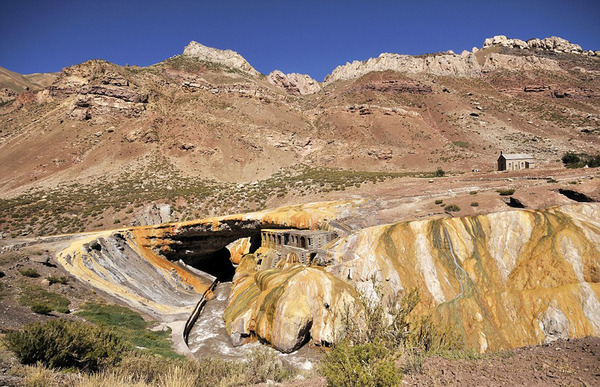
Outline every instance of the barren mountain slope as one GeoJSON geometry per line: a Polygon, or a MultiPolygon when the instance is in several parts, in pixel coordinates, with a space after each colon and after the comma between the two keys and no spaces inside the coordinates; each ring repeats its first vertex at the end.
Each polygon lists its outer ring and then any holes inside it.
{"type": "MultiPolygon", "coordinates": [[[[173,205],[183,205],[192,191],[215,192],[219,189],[225,194],[204,205],[203,216],[237,209],[224,201],[244,202],[248,197],[234,197],[223,186],[235,182],[269,181],[272,189],[262,193],[282,195],[301,192],[316,168],[339,168],[362,171],[381,171],[387,174],[431,172],[440,167],[447,171],[493,170],[500,149],[508,153],[533,153],[540,166],[556,165],[565,151],[595,153],[600,146],[600,58],[593,52],[584,52],[556,40],[516,49],[518,43],[501,40],[473,53],[454,54],[444,53],[412,57],[386,53],[368,61],[337,67],[322,85],[304,75],[275,72],[268,76],[259,75],[238,53],[207,48],[194,42],[187,47],[185,53],[149,67],[122,67],[97,59],[64,69],[53,83],[40,92],[19,94],[0,106],[0,198],[27,201],[23,193],[32,188],[41,197],[55,191],[69,191],[84,198],[110,188],[111,202],[98,205],[104,219],[107,210],[131,201],[124,192],[135,192],[146,201],[166,200],[173,205]],[[278,171],[289,180],[287,187],[272,175],[278,171]]],[[[247,209],[262,208],[263,198],[249,201],[247,209]]],[[[81,210],[73,210],[74,215],[92,209],[84,201],[81,210]]],[[[327,183],[326,189],[338,189],[341,184],[327,183]]]]}

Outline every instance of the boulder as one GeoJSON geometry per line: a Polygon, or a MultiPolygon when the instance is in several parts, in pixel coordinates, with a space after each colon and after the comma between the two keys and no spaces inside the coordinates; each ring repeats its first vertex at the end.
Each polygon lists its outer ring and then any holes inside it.
{"type": "Polygon", "coordinates": [[[262,341],[270,343],[275,349],[285,353],[293,352],[309,341],[314,345],[327,345],[336,342],[343,327],[344,318],[350,318],[361,322],[363,310],[353,287],[316,267],[306,267],[299,264],[291,264],[284,268],[257,271],[258,267],[255,254],[248,254],[242,260],[236,271],[229,304],[224,314],[226,329],[234,344],[241,344],[254,334],[262,341]]]}

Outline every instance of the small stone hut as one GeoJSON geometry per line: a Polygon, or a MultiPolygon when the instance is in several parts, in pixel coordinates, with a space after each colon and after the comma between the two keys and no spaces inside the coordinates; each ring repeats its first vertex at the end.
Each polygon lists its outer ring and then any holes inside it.
{"type": "Polygon", "coordinates": [[[532,155],[526,154],[504,154],[501,150],[497,163],[498,171],[508,171],[535,168],[535,160],[532,155]]]}

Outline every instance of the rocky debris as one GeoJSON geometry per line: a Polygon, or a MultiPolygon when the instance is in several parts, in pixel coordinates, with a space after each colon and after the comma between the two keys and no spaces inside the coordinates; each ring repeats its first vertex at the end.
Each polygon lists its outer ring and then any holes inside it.
{"type": "Polygon", "coordinates": [[[51,259],[52,259],[47,250],[44,253],[37,255],[36,254],[28,256],[28,260],[32,262],[41,264],[47,266],[53,266],[51,259]]]}
{"type": "Polygon", "coordinates": [[[200,60],[219,64],[246,72],[256,76],[261,74],[253,68],[241,55],[234,51],[230,50],[222,50],[205,46],[192,40],[184,49],[183,55],[194,57],[200,60]]]}
{"type": "Polygon", "coordinates": [[[247,97],[256,98],[260,100],[278,100],[282,99],[281,96],[266,88],[260,87],[250,83],[231,83],[216,85],[210,83],[201,78],[197,78],[192,81],[188,80],[182,82],[181,85],[183,91],[193,93],[202,90],[208,91],[213,94],[232,93],[247,97]]]}
{"type": "Polygon", "coordinates": [[[361,86],[359,91],[366,90],[387,93],[400,93],[419,94],[423,95],[432,93],[432,87],[428,85],[425,85],[417,81],[405,80],[407,81],[391,80],[382,80],[380,81],[373,81],[361,86]]]}
{"type": "Polygon", "coordinates": [[[302,95],[313,94],[321,90],[321,84],[307,75],[295,73],[285,74],[278,70],[274,70],[267,77],[268,82],[274,85],[282,88],[292,95],[302,95]]]}
{"type": "Polygon", "coordinates": [[[160,224],[167,223],[172,221],[172,210],[170,205],[161,203],[150,203],[134,214],[134,218],[132,222],[132,226],[143,226],[160,224]]]}
{"type": "Polygon", "coordinates": [[[7,97],[13,97],[17,96],[18,93],[15,91],[11,89],[7,88],[2,88],[4,89],[0,89],[0,96],[7,97]]]}
{"type": "Polygon", "coordinates": [[[378,160],[388,160],[392,159],[393,155],[393,154],[392,150],[373,149],[369,149],[368,151],[367,149],[367,155],[378,160]]]}
{"type": "Polygon", "coordinates": [[[537,86],[525,86],[523,90],[525,92],[536,92],[534,93],[543,92],[551,89],[551,87],[549,86],[543,85],[539,85],[537,86]]]}
{"type": "Polygon", "coordinates": [[[129,132],[122,137],[127,141],[131,143],[138,141],[145,143],[151,143],[158,142],[159,140],[158,134],[155,130],[151,129],[137,129],[129,132]]]}
{"type": "Polygon", "coordinates": [[[503,35],[500,35],[484,40],[483,48],[497,46],[524,49],[532,49],[551,50],[560,53],[568,53],[583,54],[593,56],[597,56],[596,51],[588,50],[583,50],[580,45],[572,43],[565,39],[558,37],[549,37],[542,39],[535,38],[525,41],[518,39],[510,39],[503,35]]]}
{"type": "Polygon", "coordinates": [[[357,112],[361,115],[367,115],[371,114],[376,110],[383,112],[383,114],[388,115],[397,114],[403,116],[415,117],[419,117],[419,113],[415,111],[411,111],[398,107],[388,107],[376,105],[350,105],[345,108],[351,113],[355,113],[357,112]]]}
{"type": "Polygon", "coordinates": [[[196,147],[195,144],[191,143],[182,143],[179,148],[182,150],[187,151],[192,150],[196,147]]]}
{"type": "Polygon", "coordinates": [[[558,90],[554,90],[552,93],[552,96],[556,98],[566,98],[570,96],[571,96],[571,94],[565,91],[558,90]]]}

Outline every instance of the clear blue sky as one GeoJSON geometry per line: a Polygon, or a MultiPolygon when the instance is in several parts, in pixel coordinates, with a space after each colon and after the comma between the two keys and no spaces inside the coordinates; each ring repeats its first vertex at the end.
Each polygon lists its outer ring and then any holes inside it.
{"type": "Polygon", "coordinates": [[[122,65],[127,63],[146,66],[180,53],[189,41],[194,40],[209,46],[238,51],[261,73],[268,73],[275,69],[309,74],[320,81],[335,67],[348,61],[366,59],[387,51],[405,54],[420,54],[450,50],[457,52],[481,46],[485,38],[500,34],[524,40],[535,37],[560,36],[589,49],[600,50],[600,0],[489,1],[483,0],[398,1],[384,0],[361,1],[313,0],[280,1],[223,0],[219,1],[135,0],[0,0],[0,66],[21,73],[50,72],[94,58],[101,58],[122,65]]]}

